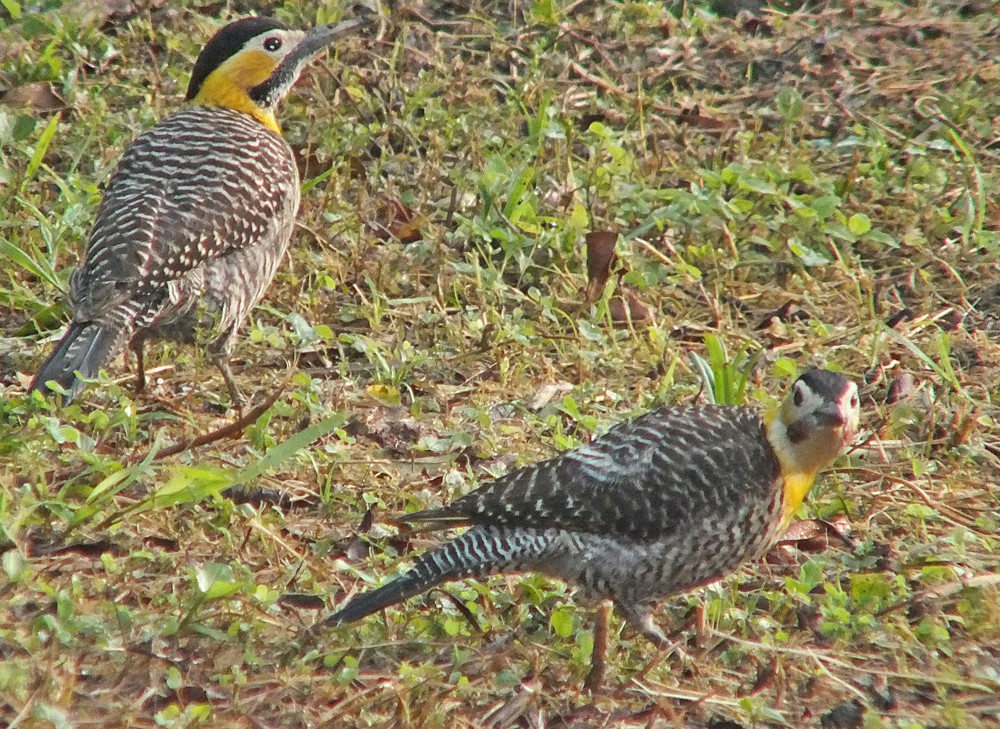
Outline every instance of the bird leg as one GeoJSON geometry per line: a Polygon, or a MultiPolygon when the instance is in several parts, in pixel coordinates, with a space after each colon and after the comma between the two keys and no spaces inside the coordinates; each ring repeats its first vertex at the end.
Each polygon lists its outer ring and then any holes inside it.
{"type": "Polygon", "coordinates": [[[210,358],[212,362],[220,371],[226,384],[233,406],[238,410],[242,411],[244,404],[244,398],[231,371],[229,362],[235,342],[236,330],[233,329],[220,337],[210,349],[210,358]]]}
{"type": "Polygon", "coordinates": [[[138,393],[143,391],[147,385],[144,358],[144,339],[140,336],[132,339],[130,346],[136,356],[137,363],[136,372],[136,381],[135,392],[138,393]]]}
{"type": "Polygon", "coordinates": [[[244,403],[244,398],[235,380],[230,367],[228,357],[224,352],[213,356],[213,363],[221,372],[227,387],[233,406],[238,410],[242,410],[244,403]]]}
{"type": "Polygon", "coordinates": [[[608,599],[601,602],[596,611],[591,666],[584,683],[584,689],[594,694],[600,687],[602,682],[606,665],[606,656],[612,604],[608,599]]]}
{"type": "Polygon", "coordinates": [[[617,606],[619,611],[629,624],[633,626],[660,649],[671,647],[672,643],[655,622],[653,618],[652,605],[618,603],[617,606]]]}

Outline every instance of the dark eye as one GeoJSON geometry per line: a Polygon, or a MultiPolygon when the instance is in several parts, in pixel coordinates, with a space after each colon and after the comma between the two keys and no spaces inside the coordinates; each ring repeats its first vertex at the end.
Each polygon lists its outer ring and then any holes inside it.
{"type": "Polygon", "coordinates": [[[282,40],[277,37],[268,37],[264,42],[263,46],[266,51],[270,52],[274,52],[280,49],[282,45],[282,40]]]}
{"type": "Polygon", "coordinates": [[[855,395],[853,395],[850,401],[850,406],[852,409],[858,407],[858,397],[855,393],[855,395]]]}
{"type": "Polygon", "coordinates": [[[794,389],[793,401],[795,406],[797,407],[801,406],[804,398],[803,391],[799,388],[794,389]]]}

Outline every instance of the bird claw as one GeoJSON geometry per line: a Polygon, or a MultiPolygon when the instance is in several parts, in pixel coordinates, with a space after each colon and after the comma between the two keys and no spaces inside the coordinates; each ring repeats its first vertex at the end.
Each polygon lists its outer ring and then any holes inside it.
{"type": "Polygon", "coordinates": [[[220,353],[213,356],[213,362],[220,371],[226,384],[232,405],[237,410],[239,414],[242,414],[245,404],[245,399],[240,389],[237,384],[229,364],[228,357],[225,353],[220,353]]]}
{"type": "Polygon", "coordinates": [[[652,607],[645,605],[631,605],[619,603],[617,605],[619,611],[625,619],[631,625],[661,650],[669,648],[674,645],[673,643],[656,623],[653,618],[652,607]]]}

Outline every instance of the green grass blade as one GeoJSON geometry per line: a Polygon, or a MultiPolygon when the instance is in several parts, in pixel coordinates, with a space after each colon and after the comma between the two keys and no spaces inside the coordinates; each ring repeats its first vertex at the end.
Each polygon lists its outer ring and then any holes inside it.
{"type": "Polygon", "coordinates": [[[717,404],[716,395],[716,390],[715,375],[709,362],[695,352],[690,352],[689,357],[693,367],[698,374],[704,385],[704,389],[709,395],[713,404],[717,404]]]}
{"type": "Polygon", "coordinates": [[[62,289],[62,285],[58,278],[52,270],[43,267],[20,248],[0,236],[0,257],[6,258],[39,279],[46,281],[58,289],[62,289]]]}
{"type": "Polygon", "coordinates": [[[943,364],[937,362],[907,337],[882,323],[883,330],[892,338],[905,347],[916,357],[926,365],[940,378],[946,382],[958,392],[964,392],[950,363],[950,347],[939,341],[935,344],[942,357],[943,364]]]}
{"type": "Polygon", "coordinates": [[[343,426],[347,421],[347,417],[341,413],[334,413],[333,415],[294,434],[283,442],[268,451],[261,459],[240,471],[235,480],[234,485],[244,485],[251,482],[269,470],[276,467],[283,462],[325,435],[343,426]]]}
{"type": "Polygon", "coordinates": [[[57,130],[61,117],[60,113],[52,117],[45,129],[42,133],[27,166],[22,184],[22,186],[32,179],[37,172],[42,163],[45,154],[57,130]]]}

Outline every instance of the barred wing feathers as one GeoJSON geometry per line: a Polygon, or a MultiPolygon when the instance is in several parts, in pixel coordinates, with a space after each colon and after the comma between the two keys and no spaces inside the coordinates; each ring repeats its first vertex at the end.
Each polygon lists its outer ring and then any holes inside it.
{"type": "Polygon", "coordinates": [[[241,112],[215,107],[197,107],[173,115],[137,138],[124,154],[100,206],[84,260],[71,279],[71,293],[76,321],[97,320],[127,301],[144,299],[208,261],[248,247],[272,234],[283,207],[288,205],[290,186],[298,204],[298,175],[290,149],[283,139],[241,112]]]}
{"type": "Polygon", "coordinates": [[[409,514],[399,520],[405,523],[426,523],[433,528],[447,528],[466,524],[521,527],[539,529],[551,528],[641,540],[659,540],[698,522],[741,511],[743,506],[769,500],[780,473],[778,462],[766,440],[763,419],[752,409],[720,406],[662,408],[618,426],[591,443],[553,459],[520,470],[485,485],[445,507],[409,514]]]}

